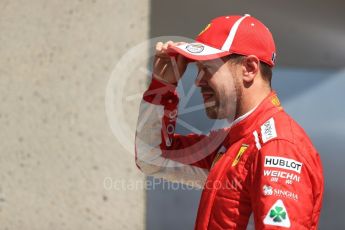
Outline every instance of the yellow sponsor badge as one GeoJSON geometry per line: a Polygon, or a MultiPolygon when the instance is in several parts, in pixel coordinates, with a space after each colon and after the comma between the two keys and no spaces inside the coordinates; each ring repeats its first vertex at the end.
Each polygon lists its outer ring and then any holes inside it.
{"type": "Polygon", "coordinates": [[[215,167],[214,166],[221,157],[223,153],[218,153],[212,163],[211,168],[215,167]]]}
{"type": "Polygon", "coordinates": [[[223,145],[218,151],[212,163],[211,168],[215,167],[214,166],[219,160],[224,154],[227,150],[223,145]]]}
{"type": "Polygon", "coordinates": [[[210,29],[208,28],[212,25],[210,24],[208,24],[198,35],[198,36],[205,32],[207,29],[210,29]]]}
{"type": "Polygon", "coordinates": [[[272,104],[280,110],[282,110],[283,109],[281,105],[280,101],[277,96],[273,96],[271,99],[272,104]]]}
{"type": "Polygon", "coordinates": [[[232,163],[232,167],[236,166],[240,160],[243,154],[247,149],[249,146],[250,145],[244,144],[243,143],[239,151],[238,152],[236,157],[232,163]]]}

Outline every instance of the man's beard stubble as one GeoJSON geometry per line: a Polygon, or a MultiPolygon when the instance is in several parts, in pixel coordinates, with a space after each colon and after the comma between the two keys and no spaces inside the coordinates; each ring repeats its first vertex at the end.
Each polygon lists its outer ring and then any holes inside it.
{"type": "Polygon", "coordinates": [[[241,86],[241,83],[238,77],[235,77],[235,84],[236,100],[236,106],[234,116],[233,115],[234,120],[239,117],[239,115],[241,104],[243,94],[243,90],[241,86]]]}
{"type": "Polygon", "coordinates": [[[211,119],[228,119],[229,121],[233,121],[234,119],[238,117],[240,109],[240,103],[243,93],[243,89],[242,91],[240,80],[236,77],[234,77],[234,95],[230,98],[223,97],[222,99],[216,96],[216,100],[212,103],[214,104],[209,103],[205,103],[205,108],[207,116],[211,119]],[[230,109],[226,109],[230,107],[230,109]]]}

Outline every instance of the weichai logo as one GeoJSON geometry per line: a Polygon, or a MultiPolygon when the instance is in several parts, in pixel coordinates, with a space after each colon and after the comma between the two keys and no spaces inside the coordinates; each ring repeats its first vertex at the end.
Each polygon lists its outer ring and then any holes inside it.
{"type": "Polygon", "coordinates": [[[292,173],[282,172],[284,171],[270,170],[264,170],[264,176],[268,176],[281,178],[291,180],[298,182],[300,182],[300,176],[297,175],[292,173]]]}
{"type": "Polygon", "coordinates": [[[265,160],[264,165],[266,167],[274,167],[289,170],[296,171],[294,172],[300,173],[303,165],[301,162],[296,161],[292,159],[281,157],[269,156],[265,156],[265,160]]]}

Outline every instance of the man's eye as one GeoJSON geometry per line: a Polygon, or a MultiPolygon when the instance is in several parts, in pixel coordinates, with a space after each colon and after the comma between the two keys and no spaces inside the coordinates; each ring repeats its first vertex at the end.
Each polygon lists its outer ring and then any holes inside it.
{"type": "Polygon", "coordinates": [[[198,68],[199,72],[201,72],[208,73],[209,74],[213,72],[211,71],[213,71],[211,66],[209,66],[199,65],[198,68]]]}
{"type": "Polygon", "coordinates": [[[209,73],[212,73],[213,72],[213,68],[209,66],[205,66],[204,68],[204,72],[205,71],[209,73]]]}

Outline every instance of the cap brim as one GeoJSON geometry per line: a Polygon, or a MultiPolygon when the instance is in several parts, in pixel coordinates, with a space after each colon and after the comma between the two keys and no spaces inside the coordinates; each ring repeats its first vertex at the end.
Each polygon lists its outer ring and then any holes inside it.
{"type": "Polygon", "coordinates": [[[232,54],[228,51],[226,51],[214,48],[210,46],[200,43],[186,43],[181,45],[175,46],[169,46],[168,49],[168,54],[174,56],[172,55],[180,54],[189,59],[197,61],[201,61],[215,59],[223,57],[232,54]]]}

